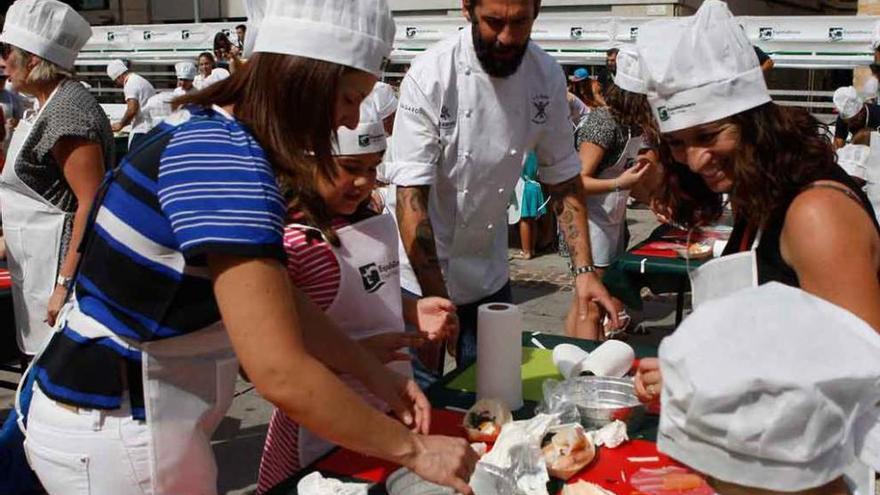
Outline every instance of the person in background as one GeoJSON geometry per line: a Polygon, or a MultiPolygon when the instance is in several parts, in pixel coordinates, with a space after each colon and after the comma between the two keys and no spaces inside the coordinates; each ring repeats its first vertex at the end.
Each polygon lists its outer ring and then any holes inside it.
{"type": "Polygon", "coordinates": [[[868,145],[870,141],[870,132],[877,130],[880,125],[880,105],[872,103],[865,103],[853,86],[847,86],[836,89],[833,96],[833,104],[838,113],[835,123],[835,127],[833,144],[835,149],[842,148],[850,137],[853,144],[861,144],[868,145]]]}
{"type": "Polygon", "coordinates": [[[871,74],[864,82],[859,92],[859,96],[867,103],[872,103],[876,104],[878,101],[878,93],[880,93],[880,73],[880,64],[873,63],[869,67],[871,74]]]}
{"type": "Polygon", "coordinates": [[[582,318],[586,318],[589,304],[594,300],[611,309],[611,299],[595,272],[590,253],[586,215],[579,176],[580,163],[571,145],[572,133],[564,73],[556,61],[529,39],[540,8],[538,0],[464,0],[461,6],[471,26],[417,56],[402,82],[392,149],[392,162],[385,166],[389,180],[397,186],[396,213],[407,262],[402,262],[402,277],[417,280],[423,294],[449,298],[458,306],[460,328],[456,358],[459,367],[474,361],[477,351],[477,307],[488,302],[511,302],[507,240],[507,205],[523,167],[525,155],[531,148],[537,152],[541,181],[548,186],[570,248],[575,291],[582,318]]]}
{"type": "Polygon", "coordinates": [[[235,27],[235,31],[237,39],[237,43],[240,48],[244,47],[247,29],[247,26],[244,24],[240,24],[235,27]]]}
{"type": "Polygon", "coordinates": [[[197,67],[191,62],[180,62],[175,65],[175,72],[177,79],[177,84],[175,89],[173,92],[175,96],[181,96],[189,93],[194,90],[194,81],[198,73],[197,67]]]}
{"type": "Polygon", "coordinates": [[[25,105],[22,97],[16,92],[10,88],[6,87],[7,79],[5,62],[0,59],[0,85],[3,85],[0,89],[0,109],[2,109],[4,126],[3,125],[4,135],[2,142],[2,153],[4,157],[8,147],[14,130],[25,111],[25,105]]]}
{"type": "Polygon", "coordinates": [[[216,67],[216,61],[214,55],[210,52],[202,52],[198,58],[198,72],[193,81],[194,88],[198,90],[204,89],[212,84],[223,80],[229,77],[230,72],[224,68],[216,67]]]}
{"type": "Polygon", "coordinates": [[[116,86],[123,88],[124,99],[127,107],[124,115],[121,120],[112,124],[111,128],[113,132],[119,132],[130,124],[132,128],[129,132],[128,149],[132,150],[149,131],[152,127],[151,121],[145,109],[148,100],[155,95],[155,90],[152,84],[140,75],[129,70],[125,62],[117,59],[110,62],[107,66],[107,74],[116,86]]]}
{"type": "Polygon", "coordinates": [[[540,182],[537,177],[539,169],[537,155],[533,152],[528,152],[521,176],[523,183],[523,191],[520,203],[520,214],[519,229],[521,245],[521,250],[519,257],[525,260],[531,260],[535,255],[535,249],[538,233],[538,227],[537,220],[546,213],[545,200],[540,182]]]}
{"type": "MultiPolygon", "coordinates": [[[[638,56],[633,50],[623,49],[617,55],[617,68],[614,81],[608,88],[605,95],[608,106],[593,110],[577,129],[575,144],[581,163],[581,177],[586,197],[593,262],[602,276],[611,263],[626,250],[626,206],[630,191],[650,170],[650,161],[638,159],[641,151],[652,146],[646,130],[652,127],[644,82],[641,78],[638,56]]],[[[587,320],[577,319],[577,307],[573,304],[566,319],[565,329],[567,335],[594,340],[604,339],[614,328],[601,328],[602,314],[598,307],[593,307],[587,320]]],[[[623,310],[622,304],[615,299],[616,311],[623,310]]]]}
{"type": "Polygon", "coordinates": [[[49,495],[70,494],[73,479],[95,494],[216,495],[218,471],[209,440],[231,404],[240,367],[262,396],[316,434],[353,450],[406,466],[422,477],[471,495],[467,482],[478,458],[464,439],[428,435],[430,406],[414,382],[387,369],[375,356],[347,336],[290,283],[282,240],[286,207],[278,181],[294,185],[310,174],[331,172],[333,131],[340,126],[356,127],[362,98],[371,91],[394,39],[394,23],[385,0],[268,0],[264,19],[250,19],[260,25],[248,63],[228,79],[179,99],[183,109],[125,158],[103,186],[83,249],[72,298],[48,347],[33,366],[37,380],[27,426],[27,453],[49,495]],[[400,421],[368,406],[330,370],[353,375],[391,407],[400,421]]]}
{"type": "Polygon", "coordinates": [[[613,83],[613,79],[617,69],[616,62],[617,55],[619,51],[619,48],[611,48],[606,51],[606,61],[605,66],[599,76],[599,81],[603,95],[609,85],[613,83]]]}
{"type": "MultiPolygon", "coordinates": [[[[570,83],[570,88],[569,93],[577,97],[586,107],[586,111],[583,116],[593,109],[605,106],[605,102],[602,96],[602,88],[597,78],[591,75],[586,68],[578,68],[569,79],[570,83]]],[[[582,116],[579,120],[575,121],[575,127],[581,122],[582,116]]]]}
{"type": "Polygon", "coordinates": [[[580,95],[574,91],[576,87],[583,92],[583,86],[589,85],[590,74],[586,68],[577,68],[569,78],[569,90],[567,93],[567,97],[569,105],[570,115],[570,120],[575,128],[582,120],[589,113],[591,109],[580,95]]]}
{"type": "Polygon", "coordinates": [[[217,67],[226,70],[231,74],[241,66],[241,48],[237,43],[233,43],[229,36],[226,32],[221,31],[215,34],[213,45],[213,51],[216,61],[217,67]]]}
{"type": "MultiPolygon", "coordinates": [[[[441,341],[457,332],[455,305],[443,298],[408,299],[401,296],[397,247],[399,238],[393,216],[372,209],[370,200],[375,184],[376,171],[385,150],[386,140],[382,120],[360,122],[355,129],[339,128],[333,152],[336,166],[332,176],[325,176],[316,170],[312,177],[302,177],[288,194],[290,209],[284,240],[288,272],[292,282],[350,337],[369,349],[389,368],[405,376],[413,376],[409,355],[401,348],[418,347],[426,340],[441,341]],[[420,328],[420,333],[404,332],[404,321],[420,328]],[[373,266],[374,270],[365,272],[363,267],[373,266]]],[[[262,494],[329,452],[335,446],[288,417],[281,409],[275,409],[270,423],[259,471],[257,493],[262,494]]],[[[388,406],[372,394],[353,376],[339,377],[379,410],[388,411],[388,406]]]]}
{"type": "MultiPolygon", "coordinates": [[[[694,308],[741,290],[773,282],[798,287],[853,314],[880,332],[880,228],[866,194],[838,164],[825,128],[804,109],[781,106],[772,101],[759,66],[747,40],[724,2],[707,0],[693,17],[649,22],[641,27],[637,45],[649,93],[649,102],[669,157],[664,162],[664,185],[668,219],[687,228],[713,224],[722,214],[722,196],[728,195],[735,224],[723,256],[703,264],[690,274],[694,308]],[[680,53],[700,54],[696,58],[678,59],[680,53]]],[[[664,380],[657,359],[641,360],[635,379],[636,394],[644,401],[656,400],[664,380]]],[[[865,111],[851,86],[843,103],[836,93],[835,100],[851,116],[865,111]]],[[[787,316],[796,309],[777,304],[773,310],[787,316]]]]}

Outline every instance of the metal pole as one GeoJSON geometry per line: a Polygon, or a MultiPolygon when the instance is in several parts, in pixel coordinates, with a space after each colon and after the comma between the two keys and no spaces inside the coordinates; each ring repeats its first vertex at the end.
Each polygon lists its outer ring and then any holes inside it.
{"type": "Polygon", "coordinates": [[[193,0],[194,20],[195,24],[201,22],[200,15],[200,0],[193,0]]]}

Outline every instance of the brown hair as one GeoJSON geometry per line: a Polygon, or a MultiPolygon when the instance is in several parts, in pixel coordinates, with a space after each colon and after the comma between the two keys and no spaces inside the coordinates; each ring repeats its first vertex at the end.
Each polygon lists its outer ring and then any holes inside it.
{"type": "MultiPolygon", "coordinates": [[[[730,194],[731,205],[737,217],[755,226],[762,226],[775,215],[782,214],[785,206],[807,185],[826,176],[828,171],[836,165],[836,155],[831,145],[827,127],[803,109],[779,106],[771,102],[730,117],[730,121],[739,128],[740,142],[733,160],[733,188],[730,194]]],[[[710,192],[700,177],[681,164],[666,165],[664,198],[671,200],[674,221],[685,226],[697,226],[717,219],[721,211],[715,207],[721,203],[721,195],[710,192]],[[674,208],[675,201],[689,206],[684,208],[674,208]]]]}
{"type": "Polygon", "coordinates": [[[572,93],[576,96],[586,105],[591,108],[594,108],[602,105],[602,104],[598,97],[599,97],[594,90],[593,80],[589,78],[581,81],[572,82],[571,87],[572,93]]]}
{"type": "MultiPolygon", "coordinates": [[[[336,171],[331,152],[332,140],[335,134],[334,113],[339,79],[348,68],[337,64],[303,57],[269,53],[256,53],[228,78],[201,90],[173,100],[175,106],[192,104],[204,107],[235,105],[235,117],[250,130],[263,148],[282,188],[304,198],[314,198],[314,173],[322,174],[329,179],[335,177],[336,171]]],[[[331,216],[319,206],[306,201],[299,208],[309,222],[318,226],[330,224],[331,216]]]]}
{"type": "MultiPolygon", "coordinates": [[[[655,128],[646,95],[631,92],[623,89],[614,84],[609,84],[604,96],[605,101],[615,121],[621,126],[631,130],[649,133],[655,128]]],[[[653,142],[658,142],[655,135],[648,138],[653,142]]]]}

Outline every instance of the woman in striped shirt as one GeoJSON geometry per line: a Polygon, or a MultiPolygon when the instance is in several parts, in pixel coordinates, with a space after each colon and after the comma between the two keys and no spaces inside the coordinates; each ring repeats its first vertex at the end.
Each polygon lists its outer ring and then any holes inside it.
{"type": "MultiPolygon", "coordinates": [[[[290,221],[285,230],[284,245],[287,256],[287,266],[292,282],[300,289],[352,338],[371,350],[392,369],[406,376],[412,375],[409,355],[400,348],[418,346],[425,340],[438,341],[455,335],[457,328],[456,308],[449,300],[435,297],[414,300],[401,298],[397,249],[398,233],[392,216],[371,211],[370,198],[376,183],[376,171],[387,145],[382,121],[359,124],[354,130],[339,127],[334,152],[335,169],[322,174],[316,171],[309,180],[303,180],[290,187],[290,221]],[[422,333],[404,333],[404,320],[419,327],[422,333]]],[[[334,446],[292,420],[281,409],[276,409],[271,420],[260,468],[257,493],[262,494],[329,451],[334,446]]],[[[341,378],[379,410],[388,410],[388,406],[369,392],[355,377],[343,374],[341,378]]]]}

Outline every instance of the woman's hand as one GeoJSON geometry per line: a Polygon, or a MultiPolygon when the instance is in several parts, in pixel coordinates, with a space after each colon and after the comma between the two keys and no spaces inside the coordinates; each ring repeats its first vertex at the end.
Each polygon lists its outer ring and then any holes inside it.
{"type": "Polygon", "coordinates": [[[444,339],[457,340],[459,329],[459,325],[456,306],[448,299],[437,297],[427,297],[417,300],[417,325],[421,333],[425,335],[429,341],[434,342],[444,339]]]}
{"type": "Polygon", "coordinates": [[[363,384],[377,397],[385,402],[402,422],[413,431],[420,434],[428,434],[430,427],[431,406],[427,398],[415,382],[411,379],[403,376],[385,367],[379,367],[370,376],[368,382],[363,384]]]}
{"type": "Polygon", "coordinates": [[[640,401],[644,403],[649,403],[659,399],[662,386],[662,377],[658,358],[645,358],[640,360],[638,368],[634,380],[635,392],[640,401]]]}
{"type": "Polygon", "coordinates": [[[47,315],[46,321],[48,325],[54,327],[58,315],[66,299],[68,291],[63,285],[56,285],[54,290],[48,302],[47,315]]]}
{"type": "Polygon", "coordinates": [[[389,332],[375,335],[359,340],[360,344],[378,358],[382,363],[386,363],[394,361],[407,361],[411,359],[411,355],[404,349],[410,347],[417,348],[424,344],[426,340],[425,336],[415,332],[389,332]]]}
{"type": "Polygon", "coordinates": [[[615,179],[617,186],[622,190],[628,190],[635,186],[650,169],[652,165],[649,160],[639,160],[636,164],[631,167],[626,169],[622,174],[615,179]]]}

